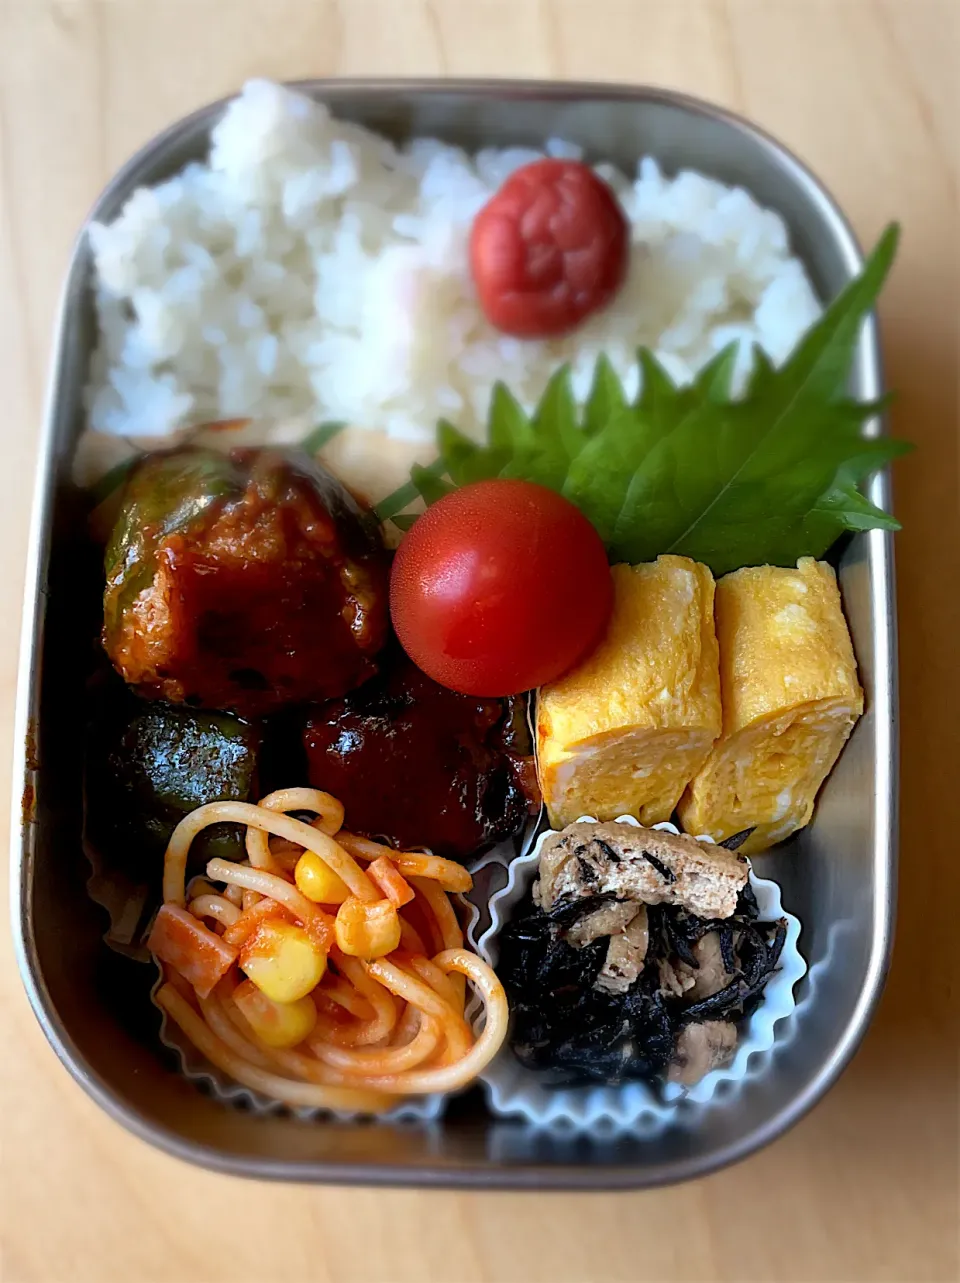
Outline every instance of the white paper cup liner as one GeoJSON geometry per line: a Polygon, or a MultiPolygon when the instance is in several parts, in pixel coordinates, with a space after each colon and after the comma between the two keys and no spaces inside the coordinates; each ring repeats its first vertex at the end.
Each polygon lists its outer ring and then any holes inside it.
{"type": "Polygon", "coordinates": [[[83,822],[82,847],[91,870],[85,884],[88,897],[105,911],[109,922],[102,939],[110,949],[137,962],[146,963],[150,961],[150,955],[145,945],[144,922],[147,917],[152,917],[151,902],[155,897],[146,883],[137,881],[124,871],[110,868],[89,838],[86,815],[83,822]]]}
{"type": "MultiPolygon", "coordinates": [[[[644,1082],[559,1088],[545,1086],[545,1076],[520,1064],[507,1043],[480,1077],[494,1114],[521,1117],[534,1126],[569,1131],[654,1133],[682,1116],[689,1126],[700,1111],[720,1106],[746,1081],[764,1074],[776,1046],[788,1040],[795,1008],[794,987],[808,969],[797,947],[802,924],[783,908],[778,884],[757,876],[751,865],[749,880],[756,896],[761,920],[787,919],[786,938],[778,966],[765,987],[762,1001],[747,1021],[740,1024],[737,1050],[730,1065],[711,1071],[693,1087],[666,1083],[659,1094],[644,1082]]],[[[504,884],[489,897],[489,925],[484,926],[478,911],[470,929],[481,932],[467,937],[478,954],[495,969],[498,961],[498,934],[536,879],[542,842],[555,830],[545,830],[529,852],[512,861],[504,884]]],[[[467,1011],[476,1028],[483,1016],[478,1003],[467,1011]]],[[[474,872],[481,884],[487,872],[485,860],[474,872]]],[[[641,827],[633,816],[620,816],[617,821],[641,827]]],[[[664,822],[653,827],[676,834],[675,826],[664,822]]]]}

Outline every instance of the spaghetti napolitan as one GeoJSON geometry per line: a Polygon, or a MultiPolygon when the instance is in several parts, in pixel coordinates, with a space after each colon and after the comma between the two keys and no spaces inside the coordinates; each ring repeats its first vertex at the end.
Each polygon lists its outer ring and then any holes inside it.
{"type": "Polygon", "coordinates": [[[164,900],[148,942],[165,975],[156,1001],[213,1066],[244,1085],[289,1106],[382,1113],[403,1096],[453,1091],[467,1086],[491,1060],[506,1038],[508,1014],[505,992],[490,967],[467,950],[448,892],[470,889],[471,877],[462,867],[424,852],[401,852],[343,831],[344,811],[338,800],[320,790],[299,788],[276,791],[256,804],[223,801],[200,807],[179,823],[168,844],[164,867],[164,900]],[[245,825],[246,861],[209,860],[205,877],[184,885],[187,859],[192,841],[208,826],[227,822],[245,825]],[[479,992],[487,1016],[477,1038],[464,1017],[465,980],[479,992]],[[296,878],[299,863],[319,856],[330,876],[296,878]],[[312,824],[294,817],[290,811],[313,813],[312,824]]]}

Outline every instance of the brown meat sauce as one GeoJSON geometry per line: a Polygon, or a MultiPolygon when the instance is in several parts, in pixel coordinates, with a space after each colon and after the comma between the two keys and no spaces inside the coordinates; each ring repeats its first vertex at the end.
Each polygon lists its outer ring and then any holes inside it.
{"type": "Polygon", "coordinates": [[[346,807],[346,827],[370,837],[385,837],[401,848],[429,847],[436,855],[463,861],[521,828],[531,807],[540,804],[531,789],[530,761],[522,741],[522,709],[516,702],[463,696],[438,685],[413,665],[401,652],[393,651],[382,675],[345,698],[308,714],[303,734],[311,784],[334,794],[346,807]]]}

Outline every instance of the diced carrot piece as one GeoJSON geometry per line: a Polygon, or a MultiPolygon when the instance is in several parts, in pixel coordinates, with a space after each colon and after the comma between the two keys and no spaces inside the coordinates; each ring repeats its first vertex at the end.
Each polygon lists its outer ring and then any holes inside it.
{"type": "Polygon", "coordinates": [[[184,908],[165,903],[158,912],[148,942],[148,947],[158,958],[178,971],[194,988],[200,997],[207,997],[238,958],[237,948],[226,943],[184,908]]]}
{"type": "Polygon", "coordinates": [[[414,899],[415,893],[391,860],[385,856],[380,856],[369,864],[367,873],[383,892],[384,896],[398,908],[407,904],[414,899]]]}
{"type": "Polygon", "coordinates": [[[328,954],[335,941],[335,918],[330,914],[318,909],[315,915],[302,924],[311,941],[323,955],[328,954]]]}
{"type": "Polygon", "coordinates": [[[236,922],[226,929],[222,937],[228,944],[240,947],[261,923],[269,918],[288,922],[293,921],[293,916],[283,905],[269,898],[263,898],[242,912],[236,922]]]}

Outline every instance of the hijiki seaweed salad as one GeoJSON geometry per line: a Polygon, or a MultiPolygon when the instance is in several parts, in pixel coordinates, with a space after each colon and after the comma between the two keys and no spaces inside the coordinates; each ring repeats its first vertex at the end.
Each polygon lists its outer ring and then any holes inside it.
{"type": "Polygon", "coordinates": [[[634,177],[562,140],[476,153],[420,138],[400,147],[279,86],[252,81],[213,128],[208,159],[132,196],[114,223],[89,228],[99,328],[75,477],[91,496],[91,532],[103,549],[103,622],[87,715],[85,844],[95,870],[90,892],[111,908],[111,942],[155,964],[166,1039],[189,1045],[216,1082],[292,1108],[382,1115],[400,1102],[464,1089],[507,1055],[540,1083],[692,1085],[729,1063],[785,956],[788,919],[759,908],[749,862],[811,822],[818,793],[865,707],[832,554],[848,533],[897,526],[859,487],[906,446],[863,431],[881,407],[848,398],[854,347],[895,255],[897,227],[888,228],[857,279],[823,308],[777,214],[701,173],[664,174],[655,157],[638,158],[634,177]],[[463,934],[476,859],[523,860],[537,837],[536,878],[484,957],[463,934]]]}
{"type": "Polygon", "coordinates": [[[500,934],[498,972],[510,999],[512,1018],[511,1042],[516,1056],[529,1068],[554,1071],[547,1080],[555,1086],[581,1082],[617,1083],[632,1078],[695,1084],[710,1070],[728,1063],[737,1044],[737,1026],[753,1012],[780,957],[786,938],[786,921],[762,922],[743,859],[730,854],[749,834],[738,834],[713,852],[689,839],[619,823],[578,823],[547,839],[541,850],[538,883],[500,934]]]}

